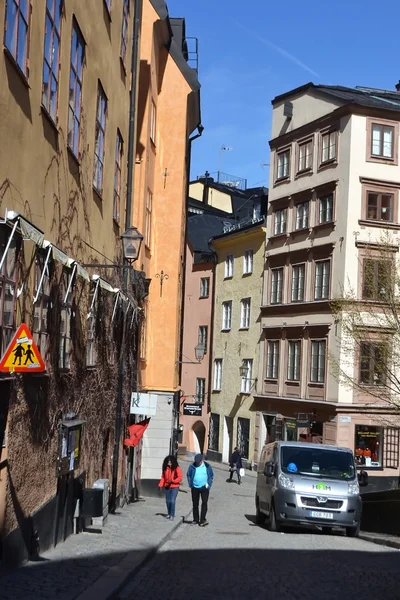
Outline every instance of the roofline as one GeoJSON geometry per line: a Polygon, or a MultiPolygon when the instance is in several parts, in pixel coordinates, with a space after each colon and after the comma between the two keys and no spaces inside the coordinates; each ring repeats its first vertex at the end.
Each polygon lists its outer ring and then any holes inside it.
{"type": "Polygon", "coordinates": [[[309,82],[305,84],[303,84],[303,85],[293,89],[280,95],[279,95],[272,99],[271,104],[273,105],[299,93],[306,91],[311,88],[315,88],[316,87],[314,83],[313,82],[309,82]]]}
{"type": "Polygon", "coordinates": [[[237,229],[220,234],[211,238],[210,239],[209,243],[211,246],[216,242],[220,240],[225,241],[229,237],[233,237],[248,233],[257,233],[256,229],[258,229],[265,234],[266,229],[264,220],[260,222],[246,226],[241,229],[237,229]]]}

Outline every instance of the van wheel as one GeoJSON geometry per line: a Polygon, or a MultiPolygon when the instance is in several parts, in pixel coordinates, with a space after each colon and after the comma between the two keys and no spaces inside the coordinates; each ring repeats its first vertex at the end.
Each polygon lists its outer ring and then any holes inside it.
{"type": "Polygon", "coordinates": [[[273,504],[272,503],[269,516],[269,520],[268,527],[269,531],[274,532],[280,532],[281,528],[280,524],[277,520],[276,517],[275,508],[273,504]]]}
{"type": "Polygon", "coordinates": [[[360,530],[360,524],[359,524],[355,527],[347,527],[346,529],[346,533],[347,537],[355,538],[359,536],[360,530]]]}
{"type": "Polygon", "coordinates": [[[265,521],[265,516],[260,510],[259,505],[259,501],[257,497],[256,499],[256,524],[259,525],[263,525],[265,521]]]}

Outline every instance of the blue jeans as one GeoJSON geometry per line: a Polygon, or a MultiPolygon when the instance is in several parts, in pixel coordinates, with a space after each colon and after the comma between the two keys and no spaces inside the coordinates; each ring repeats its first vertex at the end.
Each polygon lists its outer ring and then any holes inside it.
{"type": "Polygon", "coordinates": [[[176,499],[178,494],[179,488],[170,488],[165,490],[166,494],[166,503],[168,512],[168,516],[175,517],[175,507],[176,499]]]}

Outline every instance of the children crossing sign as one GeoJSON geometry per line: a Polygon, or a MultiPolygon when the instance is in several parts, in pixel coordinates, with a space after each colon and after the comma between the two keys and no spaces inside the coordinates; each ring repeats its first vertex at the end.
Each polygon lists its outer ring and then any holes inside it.
{"type": "Polygon", "coordinates": [[[21,324],[13,338],[0,362],[0,371],[9,373],[16,372],[28,373],[45,371],[45,364],[29,329],[26,324],[21,324]]]}

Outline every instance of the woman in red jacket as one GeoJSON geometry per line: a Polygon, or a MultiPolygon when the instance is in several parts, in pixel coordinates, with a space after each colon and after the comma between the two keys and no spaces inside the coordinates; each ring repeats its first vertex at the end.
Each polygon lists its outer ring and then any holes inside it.
{"type": "Polygon", "coordinates": [[[182,480],[182,471],[178,464],[176,457],[169,455],[164,459],[162,469],[162,475],[158,485],[159,489],[164,488],[166,493],[166,502],[168,513],[167,519],[174,520],[175,514],[175,508],[176,498],[179,490],[179,486],[182,480]]]}

